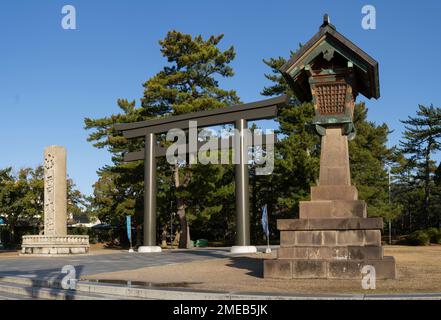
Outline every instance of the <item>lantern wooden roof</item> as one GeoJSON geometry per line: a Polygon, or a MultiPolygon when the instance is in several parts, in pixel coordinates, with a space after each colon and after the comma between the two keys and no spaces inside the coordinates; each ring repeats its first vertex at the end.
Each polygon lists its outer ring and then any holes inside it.
{"type": "Polygon", "coordinates": [[[280,68],[281,72],[298,99],[302,102],[311,100],[312,99],[308,73],[304,67],[320,69],[325,65],[332,68],[339,69],[350,66],[354,70],[355,76],[355,84],[353,89],[357,93],[362,93],[365,97],[378,99],[380,97],[379,82],[378,62],[371,57],[336,30],[335,26],[330,24],[328,16],[324,15],[324,21],[319,30],[295,55],[280,68]]]}

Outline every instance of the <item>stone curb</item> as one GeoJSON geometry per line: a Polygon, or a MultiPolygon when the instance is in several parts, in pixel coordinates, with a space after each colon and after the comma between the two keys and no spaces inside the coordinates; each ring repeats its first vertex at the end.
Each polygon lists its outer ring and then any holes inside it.
{"type": "Polygon", "coordinates": [[[405,294],[355,294],[317,295],[299,294],[295,295],[285,294],[281,294],[275,295],[263,293],[249,292],[250,293],[202,291],[187,289],[154,289],[138,287],[131,287],[106,284],[95,284],[89,281],[78,281],[76,291],[70,291],[61,289],[60,281],[55,279],[36,279],[21,277],[7,277],[0,277],[0,291],[9,293],[46,299],[60,299],[64,300],[71,299],[81,300],[96,299],[112,300],[117,299],[134,299],[175,300],[386,300],[441,300],[441,293],[405,294]]]}
{"type": "Polygon", "coordinates": [[[5,282],[0,282],[0,292],[4,292],[10,294],[18,296],[41,299],[58,300],[102,300],[115,299],[115,297],[93,295],[81,293],[74,291],[70,291],[61,289],[51,288],[32,286],[25,286],[23,285],[5,282]]]}

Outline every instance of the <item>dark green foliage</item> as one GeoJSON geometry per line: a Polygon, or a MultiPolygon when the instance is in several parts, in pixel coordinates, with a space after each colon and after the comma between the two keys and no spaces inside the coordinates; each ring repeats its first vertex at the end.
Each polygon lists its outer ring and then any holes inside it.
{"type": "Polygon", "coordinates": [[[86,227],[68,227],[67,233],[70,235],[88,235],[89,237],[89,241],[91,244],[100,243],[105,243],[110,244],[114,241],[115,235],[115,231],[113,228],[99,229],[92,228],[86,227]]]}
{"type": "Polygon", "coordinates": [[[275,148],[275,166],[273,174],[268,176],[255,176],[253,167],[250,173],[250,183],[252,187],[251,204],[251,233],[259,240],[264,239],[261,225],[261,209],[263,205],[268,204],[268,214],[271,234],[270,238],[279,238],[276,226],[276,220],[280,218],[293,218],[298,215],[298,202],[309,198],[310,185],[314,184],[318,176],[319,160],[319,137],[313,133],[308,127],[314,116],[314,107],[308,103],[300,105],[278,70],[286,62],[283,57],[267,59],[263,62],[271,68],[271,73],[265,75],[272,83],[261,91],[264,96],[277,96],[286,93],[290,98],[290,103],[285,107],[280,109],[277,119],[279,123],[279,128],[276,132],[278,136],[275,148]]]}
{"type": "Polygon", "coordinates": [[[430,244],[430,237],[428,233],[424,230],[417,230],[410,234],[408,238],[408,244],[410,245],[414,245],[418,246],[421,245],[426,246],[430,244]]]}
{"type": "Polygon", "coordinates": [[[430,242],[436,244],[441,244],[441,229],[435,228],[430,228],[426,230],[427,233],[430,238],[430,242]]]}
{"type": "Polygon", "coordinates": [[[425,229],[417,230],[413,232],[405,238],[405,240],[403,244],[414,245],[424,245],[426,246],[431,244],[441,244],[441,229],[435,228],[427,228],[429,229],[425,229]]]}
{"type": "Polygon", "coordinates": [[[355,139],[349,143],[349,151],[352,183],[358,188],[359,198],[368,202],[368,215],[380,217],[393,220],[401,213],[401,206],[394,202],[389,204],[388,180],[388,176],[385,164],[394,165],[396,161],[394,150],[387,147],[387,142],[389,131],[387,124],[377,125],[367,119],[367,114],[368,110],[363,102],[357,104],[354,111],[354,123],[357,131],[355,139]]]}

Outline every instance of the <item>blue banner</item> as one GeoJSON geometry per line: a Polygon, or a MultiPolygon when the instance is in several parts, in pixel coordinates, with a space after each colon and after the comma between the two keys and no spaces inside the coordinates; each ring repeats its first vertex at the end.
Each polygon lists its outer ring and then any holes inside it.
{"type": "Polygon", "coordinates": [[[127,234],[129,241],[130,245],[132,243],[131,238],[131,216],[126,216],[127,233],[127,234]]]}
{"type": "Polygon", "coordinates": [[[267,238],[268,238],[269,234],[268,217],[267,209],[267,205],[265,204],[262,208],[262,224],[263,230],[267,238]]]}

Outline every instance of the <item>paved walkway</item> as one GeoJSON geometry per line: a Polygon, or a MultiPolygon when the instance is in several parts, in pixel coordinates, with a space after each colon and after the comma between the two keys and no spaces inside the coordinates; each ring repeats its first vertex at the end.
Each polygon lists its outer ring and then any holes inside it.
{"type": "Polygon", "coordinates": [[[123,252],[92,255],[56,257],[33,257],[19,256],[16,258],[0,259],[0,277],[5,276],[19,276],[45,278],[50,278],[63,276],[61,272],[62,267],[66,265],[72,265],[76,268],[77,278],[81,278],[81,276],[119,271],[130,270],[147,267],[184,263],[210,259],[223,258],[230,256],[229,248],[219,248],[217,249],[173,250],[166,250],[161,253],[133,253],[123,252]]]}

